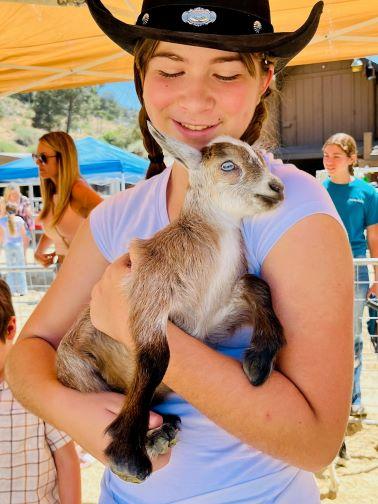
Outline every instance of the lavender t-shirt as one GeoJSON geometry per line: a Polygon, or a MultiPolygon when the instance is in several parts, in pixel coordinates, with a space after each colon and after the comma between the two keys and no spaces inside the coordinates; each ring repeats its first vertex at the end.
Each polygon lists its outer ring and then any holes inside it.
{"type": "MultiPolygon", "coordinates": [[[[233,504],[237,503],[260,504],[292,504],[299,501],[308,504],[320,503],[319,494],[313,475],[269,456],[241,442],[237,438],[226,432],[175,393],[171,393],[155,410],[161,413],[177,413],[182,419],[179,441],[173,449],[169,465],[152,474],[144,483],[137,485],[123,482],[107,468],[103,477],[100,504],[163,504],[174,503],[197,504],[233,504]]],[[[166,189],[171,169],[166,169],[162,174],[140,183],[133,188],[109,198],[92,211],[90,221],[93,237],[104,257],[111,262],[127,251],[131,238],[148,238],[169,223],[166,204],[166,189]]],[[[339,220],[337,213],[326,191],[314,178],[291,165],[285,165],[270,155],[266,155],[271,171],[283,181],[285,188],[285,201],[278,209],[261,216],[245,220],[242,229],[250,272],[259,275],[265,258],[273,246],[290,227],[307,216],[319,213],[327,214],[339,220]]],[[[236,332],[234,336],[216,348],[219,352],[241,360],[250,340],[250,331],[245,329],[236,332]]],[[[251,409],[251,422],[253,422],[253,413],[251,409]]]]}

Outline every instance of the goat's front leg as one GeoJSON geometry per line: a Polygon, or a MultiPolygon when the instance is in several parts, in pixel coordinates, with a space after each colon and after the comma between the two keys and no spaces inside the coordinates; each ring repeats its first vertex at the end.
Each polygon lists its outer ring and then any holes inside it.
{"type": "MultiPolygon", "coordinates": [[[[169,363],[169,348],[166,337],[166,332],[170,303],[170,298],[165,289],[157,288],[162,282],[151,280],[151,275],[145,279],[147,267],[145,263],[142,271],[137,270],[132,277],[129,277],[127,286],[129,301],[129,329],[133,344],[133,364],[134,374],[121,412],[108,428],[107,432],[111,435],[112,440],[105,452],[110,461],[112,471],[127,481],[143,481],[152,472],[152,465],[148,452],[154,451],[157,447],[154,435],[148,435],[149,417],[152,401],[156,389],[161,383],[169,363]]],[[[162,436],[166,435],[173,439],[167,439],[169,443],[173,442],[177,429],[169,429],[165,432],[165,427],[159,432],[162,436]]]]}
{"type": "Polygon", "coordinates": [[[263,279],[251,274],[245,274],[240,280],[236,289],[240,292],[241,300],[245,307],[242,316],[243,323],[251,324],[254,328],[254,332],[250,347],[247,350],[244,357],[243,368],[253,385],[257,386],[263,384],[269,376],[273,368],[277,353],[285,343],[283,328],[273,309],[271,295],[269,286],[263,279]]]}

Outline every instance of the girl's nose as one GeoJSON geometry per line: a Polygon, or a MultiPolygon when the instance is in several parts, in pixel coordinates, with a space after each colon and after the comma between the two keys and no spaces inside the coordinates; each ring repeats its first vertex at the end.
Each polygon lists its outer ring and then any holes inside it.
{"type": "Polygon", "coordinates": [[[216,102],[215,96],[209,87],[205,84],[203,80],[198,79],[198,80],[191,81],[190,85],[182,89],[178,102],[180,107],[188,112],[192,114],[198,114],[198,113],[212,110],[216,102]]]}

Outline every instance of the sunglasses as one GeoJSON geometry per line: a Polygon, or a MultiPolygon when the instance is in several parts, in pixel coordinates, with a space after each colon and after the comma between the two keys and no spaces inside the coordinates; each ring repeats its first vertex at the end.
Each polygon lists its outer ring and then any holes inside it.
{"type": "Polygon", "coordinates": [[[32,156],[33,159],[36,164],[38,160],[39,161],[43,164],[45,164],[48,162],[48,158],[54,158],[58,157],[57,155],[53,155],[47,156],[47,155],[43,153],[39,155],[40,154],[37,154],[33,153],[32,156]]]}

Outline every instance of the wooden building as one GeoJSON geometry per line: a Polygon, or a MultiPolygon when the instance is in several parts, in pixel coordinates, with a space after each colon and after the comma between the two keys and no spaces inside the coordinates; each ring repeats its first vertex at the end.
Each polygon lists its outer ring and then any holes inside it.
{"type": "Polygon", "coordinates": [[[277,151],[277,155],[296,164],[303,169],[312,173],[322,168],[322,155],[321,148],[325,140],[331,135],[337,132],[344,132],[350,134],[356,139],[359,149],[359,154],[363,154],[362,144],[364,132],[372,131],[374,139],[378,139],[378,102],[376,78],[372,78],[373,71],[368,80],[366,72],[367,60],[363,60],[364,64],[363,70],[358,72],[352,72],[351,66],[352,60],[341,61],[288,67],[281,81],[277,83],[281,93],[280,105],[278,109],[278,119],[281,147],[277,151]]]}

